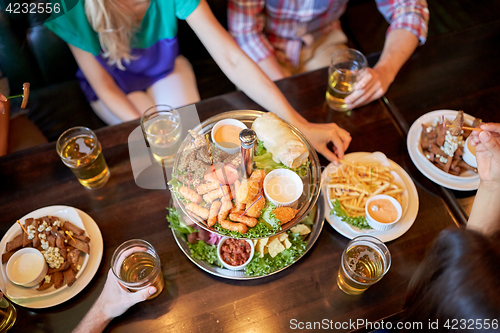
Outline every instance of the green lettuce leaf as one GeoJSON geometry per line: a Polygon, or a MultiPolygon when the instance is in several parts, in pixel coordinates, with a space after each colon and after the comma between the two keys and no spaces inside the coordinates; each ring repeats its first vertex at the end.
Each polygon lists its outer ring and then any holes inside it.
{"type": "Polygon", "coordinates": [[[222,268],[224,267],[218,260],[217,250],[217,246],[208,244],[200,240],[199,240],[194,244],[188,243],[188,246],[191,252],[191,256],[196,259],[201,260],[211,265],[216,265],[222,268]]]}
{"type": "Polygon", "coordinates": [[[167,209],[169,213],[167,214],[166,218],[169,223],[169,228],[170,228],[178,232],[183,240],[187,241],[187,235],[188,235],[194,232],[198,232],[198,230],[192,227],[187,225],[183,220],[179,218],[178,213],[176,209],[171,207],[167,207],[166,209],[167,209]]]}
{"type": "Polygon", "coordinates": [[[342,208],[340,203],[338,199],[337,198],[334,202],[332,199],[332,204],[333,208],[330,212],[330,216],[331,215],[335,214],[340,220],[344,222],[360,229],[372,229],[368,224],[365,217],[363,216],[352,217],[348,215],[344,209],[342,208]]]}

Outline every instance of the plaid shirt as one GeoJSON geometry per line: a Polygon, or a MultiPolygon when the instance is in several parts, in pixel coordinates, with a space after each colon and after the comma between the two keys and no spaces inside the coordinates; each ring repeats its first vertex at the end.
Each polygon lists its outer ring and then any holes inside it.
{"type": "MultiPolygon", "coordinates": [[[[274,53],[280,61],[290,62],[296,66],[299,62],[300,52],[303,45],[309,45],[320,36],[329,32],[339,27],[339,18],[345,11],[348,0],[229,0],[228,7],[228,20],[230,33],[245,53],[249,55],[255,62],[259,62],[274,53]]],[[[387,34],[394,29],[406,29],[417,36],[421,44],[425,42],[429,17],[426,0],[376,0],[378,9],[390,24],[387,34]]]]}

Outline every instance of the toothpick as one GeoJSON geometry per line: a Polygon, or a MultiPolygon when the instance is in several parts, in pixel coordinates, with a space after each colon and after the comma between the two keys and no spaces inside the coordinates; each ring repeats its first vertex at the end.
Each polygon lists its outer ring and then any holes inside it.
{"type": "Polygon", "coordinates": [[[76,242],[75,240],[67,230],[65,232],[72,240],[76,242]]]}
{"type": "Polygon", "coordinates": [[[215,164],[213,162],[213,158],[211,146],[209,138],[209,134],[208,132],[205,136],[207,146],[210,159],[211,165],[215,164]]]}
{"type": "MultiPolygon", "coordinates": [[[[240,216],[241,217],[246,214],[247,211],[254,205],[262,198],[263,194],[262,194],[243,212],[240,216]]],[[[261,190],[261,194],[262,192],[261,190]]]]}
{"type": "MultiPolygon", "coordinates": [[[[481,131],[483,130],[479,128],[475,128],[466,126],[462,126],[462,129],[474,131],[481,131]]],[[[446,125],[447,127],[451,127],[453,125],[446,125]]]]}
{"type": "Polygon", "coordinates": [[[19,220],[15,221],[18,223],[26,234],[29,235],[28,231],[27,231],[23,225],[21,224],[19,220]]]}

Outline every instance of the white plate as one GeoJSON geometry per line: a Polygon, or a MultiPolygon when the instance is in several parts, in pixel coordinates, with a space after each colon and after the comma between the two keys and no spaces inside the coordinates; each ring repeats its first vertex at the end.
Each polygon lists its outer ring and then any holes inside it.
{"type": "MultiPolygon", "coordinates": [[[[49,215],[64,218],[85,230],[87,236],[91,239],[90,244],[90,255],[87,256],[81,270],[77,275],[77,281],[70,287],[64,286],[57,290],[53,287],[41,292],[36,290],[36,287],[32,288],[25,288],[14,285],[7,279],[4,264],[1,269],[2,273],[0,277],[2,289],[12,302],[28,308],[46,308],[60,304],[70,299],[79,293],[91,281],[99,266],[102,258],[103,250],[103,242],[101,233],[95,221],[86,213],[76,208],[65,206],[49,206],[33,211],[19,220],[23,221],[27,218],[32,217],[37,218],[49,215]]],[[[0,243],[0,250],[4,253],[7,241],[11,240],[14,236],[22,231],[19,225],[16,222],[5,234],[0,243]]]]}
{"type": "MultiPolygon", "coordinates": [[[[451,120],[455,119],[457,111],[451,110],[439,110],[426,113],[415,121],[410,128],[407,139],[407,146],[410,157],[417,168],[429,179],[440,185],[451,189],[465,191],[476,190],[479,185],[480,179],[478,175],[472,171],[467,171],[464,175],[459,177],[448,174],[438,168],[429,161],[423,154],[419,144],[422,128],[422,124],[427,124],[432,123],[438,118],[444,117],[451,120]]],[[[469,115],[465,115],[465,119],[471,122],[474,118],[469,115]]]]}
{"type": "Polygon", "coordinates": [[[415,185],[409,175],[396,163],[386,157],[383,153],[379,152],[370,153],[366,152],[358,152],[345,155],[344,159],[351,162],[362,161],[375,161],[379,162],[383,165],[390,166],[393,170],[392,172],[395,178],[396,183],[406,190],[402,193],[402,202],[403,214],[400,221],[391,229],[386,231],[372,230],[374,229],[362,230],[341,221],[335,214],[330,215],[330,211],[332,206],[328,199],[328,194],[326,190],[326,186],[329,181],[329,174],[333,172],[337,167],[332,163],[328,165],[322,174],[322,184],[323,196],[326,206],[330,208],[325,213],[325,217],[330,224],[337,232],[350,239],[362,235],[370,235],[376,237],[382,241],[387,242],[395,239],[401,236],[411,227],[415,220],[418,212],[419,202],[418,194],[415,185]]]}

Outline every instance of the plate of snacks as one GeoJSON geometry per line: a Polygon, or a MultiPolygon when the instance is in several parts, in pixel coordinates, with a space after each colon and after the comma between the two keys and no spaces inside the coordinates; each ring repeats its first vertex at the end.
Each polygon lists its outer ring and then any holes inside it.
{"type": "Polygon", "coordinates": [[[228,238],[208,231],[192,222],[189,217],[179,214],[180,209],[168,208],[169,212],[167,219],[177,244],[184,254],[196,265],[204,271],[219,277],[236,280],[246,280],[262,278],[280,272],[295,263],[310,250],[318,238],[323,227],[324,203],[320,195],[317,205],[310,211],[308,215],[292,228],[278,235],[253,240],[228,238]],[[232,258],[226,262],[221,261],[228,257],[232,258]],[[236,266],[227,268],[232,264],[236,266]]]}
{"type": "Polygon", "coordinates": [[[480,180],[477,172],[473,147],[469,148],[467,139],[471,132],[470,128],[474,128],[482,121],[461,111],[445,110],[439,110],[424,114],[413,123],[409,131],[407,139],[407,147],[411,158],[416,167],[428,178],[440,185],[452,189],[466,191],[478,189],[480,180]]]}
{"type": "Polygon", "coordinates": [[[296,128],[280,119],[274,113],[246,110],[221,113],[207,120],[189,132],[176,155],[169,187],[181,212],[201,228],[222,236],[252,239],[270,237],[287,231],[304,219],[317,202],[319,194],[320,175],[319,160],[309,141],[296,128]],[[253,157],[246,163],[242,163],[243,154],[239,135],[250,128],[254,130],[253,157]],[[254,170],[247,174],[246,170],[254,170]]]}
{"type": "Polygon", "coordinates": [[[341,234],[350,239],[360,235],[367,234],[378,238],[384,242],[388,242],[401,236],[411,227],[417,216],[419,203],[417,190],[409,175],[396,163],[388,158],[381,152],[358,152],[345,155],[338,166],[332,163],[327,166],[322,174],[322,188],[325,204],[328,208],[325,214],[327,221],[341,234]]]}
{"type": "Polygon", "coordinates": [[[0,248],[2,252],[1,282],[4,293],[15,303],[30,308],[45,308],[62,303],[76,295],[88,284],[95,274],[102,258],[103,246],[102,236],[98,227],[91,217],[82,211],[72,207],[64,206],[49,206],[34,211],[24,216],[7,231],[0,243],[0,248]]]}

